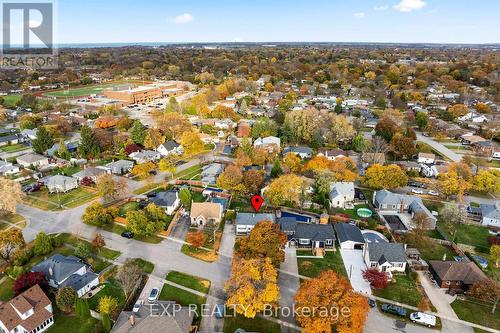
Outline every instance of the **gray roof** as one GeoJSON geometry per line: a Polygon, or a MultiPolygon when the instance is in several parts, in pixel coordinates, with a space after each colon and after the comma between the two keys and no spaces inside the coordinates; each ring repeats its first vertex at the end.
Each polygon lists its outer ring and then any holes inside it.
{"type": "Polygon", "coordinates": [[[392,262],[406,262],[406,257],[405,244],[397,243],[390,243],[382,242],[378,243],[367,243],[369,256],[370,261],[374,262],[378,262],[382,265],[385,261],[392,262]]]}
{"type": "Polygon", "coordinates": [[[331,199],[335,198],[340,195],[341,196],[346,196],[350,194],[354,195],[355,190],[354,189],[354,183],[352,182],[336,182],[330,186],[330,190],[329,197],[331,199]]]}
{"type": "Polygon", "coordinates": [[[100,168],[92,167],[88,167],[83,170],[74,174],[73,175],[74,178],[82,178],[82,179],[86,177],[96,177],[105,173],[106,173],[106,170],[100,168]]]}
{"type": "Polygon", "coordinates": [[[123,160],[119,160],[106,164],[105,166],[109,168],[116,168],[123,169],[131,167],[133,167],[134,163],[134,162],[129,160],[125,160],[121,159],[123,160]]]}
{"type": "Polygon", "coordinates": [[[168,301],[159,301],[153,304],[143,304],[137,313],[126,311],[121,312],[111,331],[112,333],[153,332],[185,333],[189,333],[194,315],[193,311],[189,311],[187,307],[182,307],[180,311],[174,312],[173,304],[176,302],[168,301]],[[135,323],[133,327],[129,320],[132,315],[134,318],[135,323]]]}
{"type": "Polygon", "coordinates": [[[365,243],[365,240],[359,228],[355,225],[349,223],[345,223],[339,222],[334,224],[334,226],[338,239],[340,243],[347,241],[352,241],[360,243],[365,243]]]}
{"type": "Polygon", "coordinates": [[[72,185],[72,184],[76,185],[76,179],[71,177],[60,175],[56,175],[54,176],[48,177],[45,182],[46,187],[61,186],[72,185]]]}
{"type": "Polygon", "coordinates": [[[7,136],[0,136],[0,142],[7,142],[14,141],[19,139],[17,135],[9,135],[7,136]]]}
{"type": "Polygon", "coordinates": [[[167,151],[171,151],[171,150],[175,149],[180,146],[178,143],[172,140],[168,140],[162,144],[167,150],[167,151]]]}
{"type": "Polygon", "coordinates": [[[52,256],[32,267],[31,272],[43,272],[47,278],[47,279],[51,279],[59,283],[74,274],[84,266],[86,266],[79,258],[72,256],[64,256],[60,254],[56,254],[52,256]],[[50,269],[53,272],[50,275],[50,269]]]}
{"type": "Polygon", "coordinates": [[[295,232],[296,228],[297,222],[296,218],[292,217],[282,217],[279,222],[280,224],[280,229],[284,232],[295,232]]]}
{"type": "Polygon", "coordinates": [[[495,203],[497,204],[482,204],[480,205],[481,215],[488,218],[500,220],[500,202],[495,203]]]}
{"type": "Polygon", "coordinates": [[[270,221],[274,223],[276,219],[274,214],[264,213],[237,213],[236,220],[236,225],[256,225],[258,222],[266,220],[270,221]]]}
{"type": "Polygon", "coordinates": [[[400,205],[402,201],[411,211],[415,213],[420,212],[426,214],[431,221],[436,221],[436,217],[427,209],[420,197],[412,195],[400,194],[391,192],[384,189],[385,190],[376,191],[374,195],[374,199],[378,207],[376,208],[381,208],[380,205],[400,205]]]}
{"type": "Polygon", "coordinates": [[[333,228],[331,224],[319,224],[301,223],[297,223],[296,226],[294,238],[299,239],[309,239],[312,241],[324,241],[329,239],[336,240],[333,228]]]}
{"type": "Polygon", "coordinates": [[[91,272],[86,272],[86,273],[82,275],[74,274],[72,275],[59,286],[62,287],[71,287],[76,291],[77,291],[86,286],[91,282],[99,278],[98,274],[91,272]]]}
{"type": "Polygon", "coordinates": [[[151,202],[160,207],[167,207],[172,206],[177,199],[178,195],[177,191],[171,190],[169,191],[165,191],[157,193],[156,197],[154,197],[150,198],[150,202],[151,202]]]}
{"type": "Polygon", "coordinates": [[[21,161],[27,163],[33,163],[37,162],[41,160],[47,159],[48,158],[44,156],[39,154],[33,153],[30,153],[17,157],[17,161],[21,161]]]}
{"type": "Polygon", "coordinates": [[[313,151],[312,148],[303,146],[299,147],[285,147],[283,151],[284,154],[291,153],[301,154],[305,154],[312,155],[313,151]]]}

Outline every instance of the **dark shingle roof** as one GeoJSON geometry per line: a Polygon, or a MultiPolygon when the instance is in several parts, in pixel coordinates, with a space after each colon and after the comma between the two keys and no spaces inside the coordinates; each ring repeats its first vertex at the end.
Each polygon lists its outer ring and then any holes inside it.
{"type": "Polygon", "coordinates": [[[178,197],[177,192],[178,191],[163,191],[165,192],[161,192],[157,193],[156,197],[151,198],[150,201],[158,206],[163,207],[165,207],[172,206],[178,197]]]}
{"type": "Polygon", "coordinates": [[[312,241],[324,241],[328,239],[336,240],[333,228],[330,224],[317,224],[301,223],[297,223],[296,225],[295,238],[300,239],[309,239],[312,241]]]}
{"type": "Polygon", "coordinates": [[[64,256],[60,254],[56,254],[52,256],[32,267],[32,272],[43,272],[47,278],[47,279],[51,279],[59,283],[60,282],[72,275],[84,266],[86,265],[81,262],[79,258],[72,256],[64,256]]]}
{"type": "Polygon", "coordinates": [[[170,151],[180,146],[179,145],[177,142],[176,142],[172,140],[169,140],[165,142],[164,141],[163,146],[169,151],[170,151]]]}
{"type": "Polygon", "coordinates": [[[335,223],[334,226],[339,242],[352,241],[361,243],[365,243],[365,240],[361,232],[358,227],[349,223],[335,223]]]}
{"type": "Polygon", "coordinates": [[[477,282],[481,281],[487,278],[485,274],[478,268],[474,262],[466,261],[457,262],[455,261],[444,261],[433,260],[429,261],[430,265],[442,281],[461,281],[466,284],[473,284],[477,282]]]}
{"type": "Polygon", "coordinates": [[[383,261],[382,263],[386,261],[391,262],[406,262],[406,256],[405,245],[400,243],[390,243],[383,242],[379,243],[367,243],[368,248],[369,256],[370,261],[377,262],[383,261]]]}

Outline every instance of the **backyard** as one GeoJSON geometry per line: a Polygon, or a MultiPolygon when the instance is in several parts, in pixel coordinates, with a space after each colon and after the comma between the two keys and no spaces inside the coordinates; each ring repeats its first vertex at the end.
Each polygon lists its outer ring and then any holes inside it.
{"type": "Polygon", "coordinates": [[[97,320],[91,317],[87,319],[82,319],[73,314],[69,315],[64,314],[57,310],[57,307],[55,307],[54,324],[45,332],[50,333],[65,333],[69,332],[74,333],[88,333],[93,332],[94,328],[97,324],[97,320]]]}
{"type": "Polygon", "coordinates": [[[322,272],[328,270],[332,270],[337,273],[347,278],[347,274],[345,268],[339,249],[335,251],[330,251],[326,252],[324,258],[299,258],[299,256],[311,256],[311,251],[307,250],[297,250],[297,257],[299,273],[301,275],[313,278],[318,276],[322,272]]]}
{"type": "Polygon", "coordinates": [[[23,144],[19,143],[20,144],[15,144],[4,146],[0,148],[0,151],[8,153],[11,153],[20,151],[24,150],[29,149],[29,147],[23,144]]]}
{"type": "Polygon", "coordinates": [[[479,225],[465,224],[455,224],[452,226],[448,224],[443,221],[439,221],[438,226],[443,233],[451,240],[453,238],[453,234],[456,234],[454,239],[455,243],[470,245],[475,247],[476,251],[484,253],[489,253],[490,246],[488,242],[489,233],[487,228],[479,225]]]}
{"type": "Polygon", "coordinates": [[[111,296],[118,301],[118,309],[120,309],[124,306],[126,299],[125,294],[117,281],[112,278],[103,283],[104,288],[88,299],[89,308],[95,311],[97,311],[100,298],[106,296],[111,296]]]}

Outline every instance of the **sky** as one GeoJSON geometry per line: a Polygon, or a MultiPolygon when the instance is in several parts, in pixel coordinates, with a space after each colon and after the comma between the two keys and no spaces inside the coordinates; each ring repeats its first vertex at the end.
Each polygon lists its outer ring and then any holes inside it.
{"type": "MultiPolygon", "coordinates": [[[[116,0],[57,0],[55,43],[111,43],[156,42],[391,42],[416,43],[500,43],[500,0],[307,0],[116,0]]],[[[32,24],[37,24],[35,16],[32,24]]]]}

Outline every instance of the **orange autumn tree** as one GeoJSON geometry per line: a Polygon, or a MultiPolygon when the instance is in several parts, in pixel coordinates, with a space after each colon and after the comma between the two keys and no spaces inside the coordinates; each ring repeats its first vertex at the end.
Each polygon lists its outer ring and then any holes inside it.
{"type": "Polygon", "coordinates": [[[235,258],[233,262],[231,277],[226,283],[224,288],[228,295],[227,305],[235,308],[236,312],[248,318],[254,318],[258,312],[263,311],[267,305],[277,305],[280,293],[277,281],[277,271],[274,267],[270,258],[260,259],[251,259],[247,260],[243,259],[235,258]]]}
{"type": "Polygon", "coordinates": [[[351,287],[349,282],[346,278],[340,277],[333,271],[329,270],[324,272],[314,279],[308,280],[302,283],[295,297],[297,312],[298,313],[297,320],[303,329],[302,333],[314,333],[318,332],[329,333],[335,332],[342,333],[361,333],[363,329],[369,309],[366,298],[354,292],[351,287]],[[330,315],[326,315],[323,309],[329,310],[330,315]],[[346,309],[350,310],[346,316],[346,309]],[[313,314],[312,308],[316,310],[313,314]],[[330,311],[330,309],[335,309],[335,311],[330,311]],[[341,313],[344,308],[344,314],[341,313]]]}
{"type": "Polygon", "coordinates": [[[354,181],[357,176],[357,169],[355,163],[351,158],[347,157],[340,157],[332,161],[327,158],[323,156],[316,156],[307,162],[304,167],[304,171],[309,171],[316,172],[321,171],[328,170],[332,171],[335,177],[336,181],[354,181]]]}

